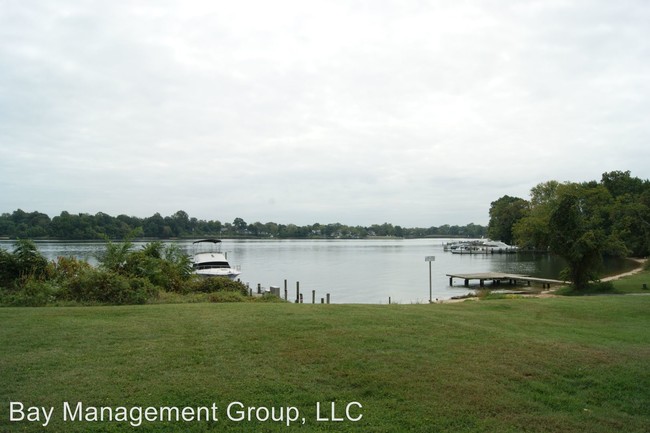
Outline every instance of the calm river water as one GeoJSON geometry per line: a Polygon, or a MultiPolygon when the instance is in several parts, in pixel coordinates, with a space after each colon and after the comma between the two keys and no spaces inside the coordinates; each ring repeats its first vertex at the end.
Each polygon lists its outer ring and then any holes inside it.
{"type": "MultiPolygon", "coordinates": [[[[223,240],[222,247],[231,264],[241,266],[241,280],[255,288],[259,282],[263,287],[280,286],[282,291],[286,279],[290,300],[295,299],[297,281],[306,302],[311,302],[312,290],[316,291],[317,302],[329,292],[333,303],[387,303],[390,297],[393,302],[406,303],[427,302],[429,298],[429,266],[424,256],[435,256],[435,261],[431,263],[433,298],[445,299],[468,293],[461,280],[455,280],[453,288],[449,286],[448,273],[471,273],[493,271],[524,274],[556,279],[563,266],[562,262],[546,254],[532,254],[456,255],[443,251],[443,246],[451,239],[382,239],[378,240],[223,240]]],[[[104,242],[38,241],[37,245],[42,254],[51,260],[59,256],[74,256],[96,264],[96,256],[103,251],[104,242]]],[[[607,262],[607,274],[625,270],[631,264],[621,261],[607,262]]],[[[192,250],[191,241],[173,241],[190,254],[192,250]]],[[[12,241],[0,241],[0,248],[12,250],[12,241]]],[[[135,242],[136,249],[145,243],[135,242]]]]}

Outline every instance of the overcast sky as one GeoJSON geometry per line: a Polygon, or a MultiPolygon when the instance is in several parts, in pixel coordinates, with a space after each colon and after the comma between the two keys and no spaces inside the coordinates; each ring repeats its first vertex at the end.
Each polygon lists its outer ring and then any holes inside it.
{"type": "Polygon", "coordinates": [[[625,169],[646,180],[650,175],[650,2],[645,0],[306,1],[196,1],[192,0],[112,1],[46,1],[0,0],[0,212],[39,210],[53,217],[63,211],[146,217],[159,211],[164,217],[182,209],[193,217],[231,222],[237,216],[249,222],[370,224],[387,222],[408,227],[472,223],[487,224],[490,203],[505,194],[527,198],[531,187],[548,180],[569,181],[599,180],[603,172],[625,169]]]}

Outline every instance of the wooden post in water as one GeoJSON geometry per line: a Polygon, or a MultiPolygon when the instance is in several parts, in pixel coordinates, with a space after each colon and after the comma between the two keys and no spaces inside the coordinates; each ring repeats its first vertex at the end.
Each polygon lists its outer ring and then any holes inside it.
{"type": "Polygon", "coordinates": [[[315,294],[315,290],[312,290],[312,304],[315,304],[315,298],[316,300],[315,294]]]}
{"type": "Polygon", "coordinates": [[[299,303],[300,299],[300,291],[299,284],[300,284],[297,280],[296,285],[296,303],[299,303]]]}
{"type": "Polygon", "coordinates": [[[330,294],[328,293],[326,294],[327,304],[330,304],[330,294]]]}
{"type": "Polygon", "coordinates": [[[284,283],[284,300],[287,301],[288,299],[288,292],[287,285],[287,281],[285,278],[284,283]]]}

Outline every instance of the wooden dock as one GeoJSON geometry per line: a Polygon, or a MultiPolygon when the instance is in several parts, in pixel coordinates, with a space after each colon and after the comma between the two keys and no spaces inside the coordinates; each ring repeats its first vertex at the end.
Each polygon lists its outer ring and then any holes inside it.
{"type": "Polygon", "coordinates": [[[484,287],[486,281],[491,281],[493,285],[499,285],[503,281],[507,281],[509,284],[514,285],[518,282],[524,282],[529,286],[533,283],[541,283],[544,288],[548,288],[552,284],[565,284],[565,281],[543,278],[533,277],[525,275],[493,272],[489,272],[485,273],[476,273],[454,274],[446,274],[449,278],[449,283],[452,287],[454,278],[463,279],[466,287],[470,285],[470,280],[479,280],[479,287],[484,287]]]}

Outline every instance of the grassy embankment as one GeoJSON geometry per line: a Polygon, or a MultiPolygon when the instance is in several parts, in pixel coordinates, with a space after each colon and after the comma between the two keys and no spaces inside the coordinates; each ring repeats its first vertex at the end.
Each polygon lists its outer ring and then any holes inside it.
{"type": "Polygon", "coordinates": [[[413,305],[184,304],[112,307],[40,308],[4,308],[0,310],[0,432],[185,432],[223,431],[486,432],[647,432],[650,418],[650,296],[597,296],[580,298],[494,300],[454,304],[413,305]],[[144,423],[139,428],[123,423],[61,422],[62,401],[93,406],[209,406],[215,401],[219,407],[219,422],[144,423]],[[235,422],[227,419],[225,406],[235,400],[254,406],[297,406],[307,422],[287,427],[282,423],[235,422]],[[46,428],[37,423],[9,422],[9,401],[55,408],[53,419],[46,428]],[[316,422],[315,402],[329,408],[331,400],[336,402],[340,417],[347,402],[357,401],[363,405],[361,421],[316,422]]]}

